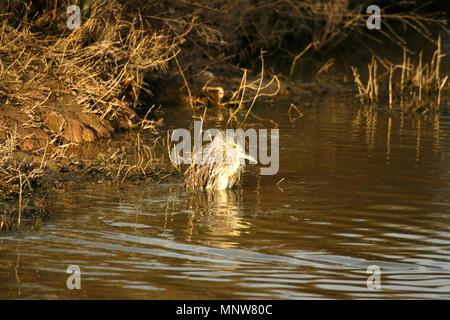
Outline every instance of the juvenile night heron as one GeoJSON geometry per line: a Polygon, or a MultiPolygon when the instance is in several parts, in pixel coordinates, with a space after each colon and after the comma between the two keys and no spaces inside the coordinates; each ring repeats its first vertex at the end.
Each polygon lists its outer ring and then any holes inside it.
{"type": "Polygon", "coordinates": [[[203,152],[197,152],[193,154],[192,161],[185,173],[185,186],[191,189],[209,189],[220,190],[231,189],[237,185],[244,170],[245,166],[245,159],[257,162],[254,158],[246,154],[242,146],[229,136],[229,138],[220,130],[211,142],[203,148],[203,152]]]}

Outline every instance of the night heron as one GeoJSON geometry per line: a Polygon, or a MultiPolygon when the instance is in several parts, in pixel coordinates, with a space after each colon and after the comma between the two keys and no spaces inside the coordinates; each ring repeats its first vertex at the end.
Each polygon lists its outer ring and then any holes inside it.
{"type": "Polygon", "coordinates": [[[231,136],[227,137],[222,131],[218,131],[211,143],[202,148],[203,150],[198,151],[193,154],[191,163],[185,174],[185,186],[191,189],[209,189],[220,190],[231,189],[237,185],[244,170],[245,166],[245,159],[256,162],[254,158],[246,154],[243,146],[236,142],[231,136]]]}

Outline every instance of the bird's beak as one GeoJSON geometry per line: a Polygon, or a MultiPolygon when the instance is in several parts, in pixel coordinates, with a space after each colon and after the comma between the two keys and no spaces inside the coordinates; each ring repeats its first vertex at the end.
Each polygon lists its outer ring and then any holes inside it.
{"type": "Polygon", "coordinates": [[[243,158],[248,160],[251,162],[249,163],[256,164],[257,162],[257,160],[251,156],[246,154],[243,154],[243,158]]]}

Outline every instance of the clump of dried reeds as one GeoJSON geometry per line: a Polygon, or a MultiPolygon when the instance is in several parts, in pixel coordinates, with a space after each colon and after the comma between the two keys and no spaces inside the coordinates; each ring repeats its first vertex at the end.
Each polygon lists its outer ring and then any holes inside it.
{"type": "MultiPolygon", "coordinates": [[[[24,191],[32,189],[32,185],[44,174],[46,152],[45,152],[39,165],[30,164],[26,162],[27,158],[25,157],[21,159],[15,156],[18,137],[16,129],[7,131],[7,137],[5,141],[0,144],[0,191],[2,194],[2,198],[9,197],[17,198],[17,208],[13,211],[13,215],[17,215],[17,228],[20,228],[22,218],[23,206],[23,199],[24,191]]],[[[11,217],[11,212],[2,212],[2,220],[0,223],[0,231],[4,228],[11,228],[14,218],[15,217],[11,217]]]]}
{"type": "Polygon", "coordinates": [[[360,99],[362,104],[374,104],[378,102],[379,92],[379,88],[377,74],[377,59],[382,63],[386,70],[388,75],[387,91],[388,103],[389,108],[393,109],[394,103],[399,102],[400,108],[415,111],[426,112],[439,109],[442,102],[442,93],[446,88],[448,75],[443,76],[441,73],[441,59],[446,56],[441,52],[441,38],[439,34],[437,41],[435,41],[436,48],[430,62],[423,63],[423,55],[422,50],[419,54],[417,65],[413,63],[407,53],[407,49],[403,49],[403,57],[402,64],[387,63],[379,57],[373,56],[368,68],[368,81],[366,86],[363,85],[357,68],[352,66],[352,70],[360,99]],[[396,70],[400,70],[400,75],[395,75],[396,70]]]}
{"type": "Polygon", "coordinates": [[[423,62],[423,54],[421,50],[417,65],[411,63],[410,57],[407,56],[406,49],[403,53],[403,61],[401,66],[395,66],[401,69],[400,92],[401,99],[410,100],[409,105],[416,109],[428,104],[432,104],[439,108],[441,104],[441,94],[444,89],[449,75],[441,76],[441,61],[446,55],[442,53],[441,44],[441,36],[439,35],[436,43],[436,49],[430,62],[426,63],[423,62]],[[433,101],[429,102],[431,97],[433,101]]]}
{"type": "Polygon", "coordinates": [[[162,34],[145,32],[142,20],[138,18],[131,21],[123,20],[121,6],[115,1],[104,2],[94,0],[90,7],[96,12],[83,22],[81,29],[70,33],[67,37],[57,39],[45,54],[44,59],[54,63],[53,73],[67,84],[76,96],[76,101],[83,106],[85,112],[98,114],[101,119],[107,118],[113,119],[133,105],[137,104],[140,91],[144,87],[142,71],[150,71],[164,68],[175,53],[175,44],[172,38],[162,34]],[[127,89],[131,89],[133,102],[125,101],[123,94],[127,89]],[[105,6],[100,10],[99,5],[105,6]]]}
{"type": "MultiPolygon", "coordinates": [[[[197,56],[199,51],[212,60],[225,60],[235,56],[239,62],[249,64],[254,62],[261,48],[270,52],[284,52],[293,58],[292,75],[295,70],[295,65],[299,57],[312,49],[317,53],[336,46],[351,36],[372,37],[370,33],[366,32],[368,15],[365,10],[372,2],[366,1],[352,2],[348,0],[305,0],[301,1],[283,0],[248,0],[234,1],[212,0],[193,0],[189,1],[168,0],[150,4],[143,9],[143,15],[153,23],[158,23],[169,26],[174,33],[183,34],[188,28],[192,31],[186,35],[186,42],[196,49],[191,53],[197,56]]],[[[394,13],[383,12],[383,26],[379,33],[399,44],[404,45],[406,41],[390,26],[394,23],[400,23],[406,27],[424,34],[424,36],[429,37],[428,26],[432,23],[442,23],[440,16],[419,14],[415,11],[419,6],[414,1],[402,2],[393,1],[384,1],[383,6],[392,8],[394,13]]]]}
{"type": "Polygon", "coordinates": [[[224,105],[230,104],[238,106],[230,115],[226,124],[227,128],[233,120],[237,120],[236,116],[241,110],[246,103],[250,103],[244,117],[239,124],[240,128],[244,125],[257,99],[263,97],[269,97],[276,96],[280,90],[280,81],[276,75],[272,75],[271,79],[264,84],[265,69],[263,53],[261,49],[260,55],[261,67],[261,71],[258,79],[248,82],[247,77],[247,72],[245,69],[239,88],[233,92],[231,99],[223,104],[224,105]],[[246,90],[254,92],[246,97],[246,90]],[[272,89],[273,83],[276,83],[276,88],[272,89]]]}
{"type": "Polygon", "coordinates": [[[99,169],[105,172],[104,177],[110,177],[117,186],[121,186],[125,181],[143,181],[147,183],[150,181],[161,180],[160,170],[155,168],[155,164],[160,161],[155,150],[161,140],[161,137],[156,138],[151,144],[147,144],[142,141],[141,133],[140,132],[133,135],[132,150],[124,146],[114,148],[112,153],[106,155],[100,154],[100,160],[99,169]]]}
{"type": "MultiPolygon", "coordinates": [[[[83,8],[83,20],[80,29],[70,30],[65,25],[67,16],[45,19],[49,23],[54,23],[43,30],[38,20],[29,18],[34,14],[38,16],[51,16],[54,8],[65,13],[66,3],[49,0],[29,5],[25,2],[15,6],[13,2],[0,10],[0,14],[5,17],[0,24],[0,51],[2,55],[0,62],[0,88],[7,105],[17,105],[28,120],[24,127],[47,129],[45,119],[50,112],[60,113],[62,109],[57,107],[57,103],[79,107],[74,113],[86,113],[95,114],[100,121],[109,121],[105,126],[109,128],[125,128],[138,126],[139,120],[135,112],[141,103],[141,90],[150,93],[151,88],[144,82],[144,73],[165,69],[168,63],[178,52],[177,45],[180,41],[163,30],[155,31],[147,26],[140,15],[129,16],[124,13],[123,5],[117,1],[92,0],[78,2],[83,8]],[[18,12],[23,16],[16,16],[18,12]]],[[[82,141],[93,141],[90,136],[82,141]]],[[[65,123],[64,128],[70,127],[71,123],[65,123]]],[[[96,136],[103,137],[101,132],[96,136]]],[[[81,121],[86,117],[79,117],[81,121]]],[[[67,138],[69,134],[62,135],[67,138]]],[[[63,117],[67,120],[67,114],[63,117]]]]}
{"type": "Polygon", "coordinates": [[[372,60],[368,65],[368,78],[367,85],[364,86],[360,79],[360,75],[357,68],[352,66],[351,68],[353,73],[355,83],[356,83],[360,99],[361,99],[361,103],[369,102],[370,104],[374,104],[378,99],[379,91],[379,87],[377,81],[377,62],[374,56],[372,56],[372,60]]]}
{"type": "Polygon", "coordinates": [[[243,126],[247,119],[257,100],[266,97],[275,97],[280,91],[281,84],[278,76],[270,73],[266,70],[263,55],[265,52],[261,50],[260,56],[261,70],[258,75],[249,75],[249,69],[241,69],[242,74],[238,87],[232,88],[226,84],[224,86],[218,85],[211,86],[210,83],[213,79],[208,79],[201,89],[201,96],[192,101],[192,108],[205,108],[204,111],[210,106],[222,108],[223,107],[234,107],[234,110],[229,109],[230,114],[226,122],[225,127],[229,127],[234,121],[237,126],[243,126]],[[240,114],[244,116],[238,120],[240,114]]]}

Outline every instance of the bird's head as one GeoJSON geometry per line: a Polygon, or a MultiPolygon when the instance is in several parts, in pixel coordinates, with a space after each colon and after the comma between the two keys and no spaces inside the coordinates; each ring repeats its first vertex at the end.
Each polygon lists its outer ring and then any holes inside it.
{"type": "Polygon", "coordinates": [[[222,150],[218,152],[223,152],[223,156],[224,155],[223,159],[225,163],[237,163],[244,164],[245,159],[256,163],[256,159],[246,153],[242,144],[238,143],[234,137],[228,136],[224,137],[223,132],[216,135],[212,143],[218,148],[222,150]]]}
{"type": "Polygon", "coordinates": [[[245,158],[246,159],[253,162],[256,162],[256,158],[255,160],[251,155],[247,154],[246,153],[243,147],[239,143],[235,143],[233,140],[232,142],[228,144],[228,149],[231,149],[231,156],[232,156],[234,160],[238,160],[242,163],[244,163],[245,158]]]}
{"type": "Polygon", "coordinates": [[[234,138],[230,136],[226,136],[221,130],[215,136],[211,143],[206,146],[203,151],[203,158],[206,163],[227,164],[245,164],[245,159],[256,163],[256,159],[249,155],[245,153],[244,147],[239,143],[234,138]]]}

